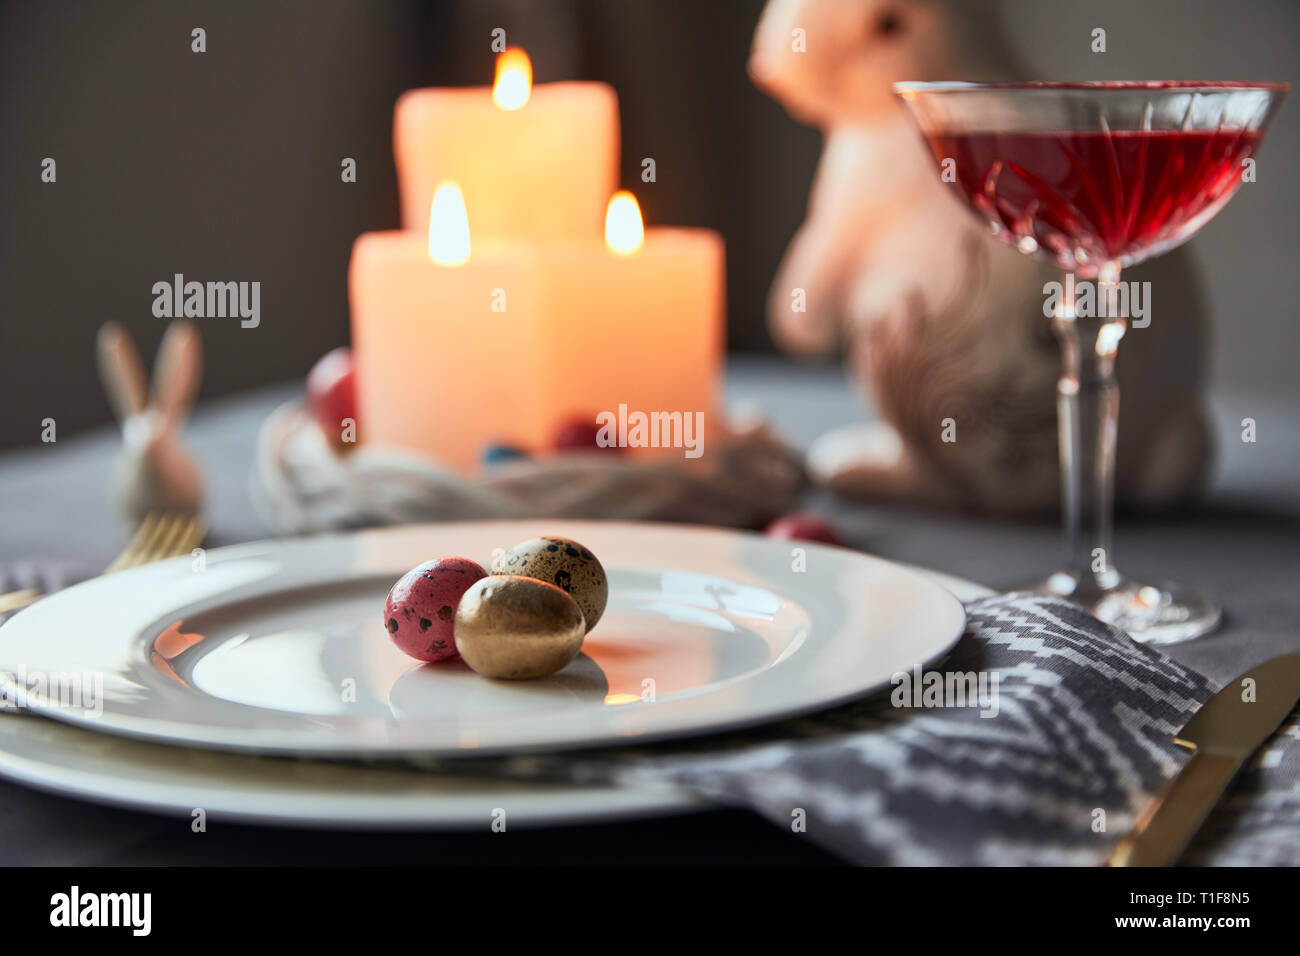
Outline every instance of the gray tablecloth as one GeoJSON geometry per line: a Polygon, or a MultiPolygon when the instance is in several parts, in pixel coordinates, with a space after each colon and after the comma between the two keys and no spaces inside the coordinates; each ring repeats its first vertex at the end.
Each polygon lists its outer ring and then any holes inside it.
{"type": "MultiPolygon", "coordinates": [[[[1300,459],[1300,427],[1287,400],[1260,395],[1224,394],[1212,396],[1222,455],[1211,498],[1195,513],[1155,518],[1119,518],[1115,549],[1121,568],[1171,578],[1220,594],[1227,609],[1225,626],[1215,635],[1168,649],[1170,656],[1220,684],[1262,659],[1300,648],[1300,591],[1293,583],[1300,543],[1300,489],[1293,478],[1300,459]],[[1248,415],[1258,422],[1259,440],[1251,445],[1240,442],[1240,420],[1248,415]]],[[[99,568],[119,550],[128,535],[111,505],[110,467],[119,439],[108,429],[0,455],[0,563],[37,560],[58,568],[99,568]]],[[[295,833],[258,830],[246,837],[186,846],[175,822],[49,798],[0,782],[0,859],[16,862],[180,862],[184,860],[279,862],[310,860],[314,851],[295,833]]],[[[873,553],[941,570],[996,587],[1032,578],[1059,559],[1059,530],[1051,523],[1016,525],[969,516],[836,502],[814,493],[807,505],[829,517],[851,543],[873,553]]],[[[297,393],[292,385],[209,402],[197,411],[186,437],[205,468],[212,546],[265,536],[250,506],[248,479],[256,428],[273,407],[297,393]]],[[[822,430],[869,414],[840,370],[799,367],[775,360],[736,360],[729,369],[728,398],[761,403],[792,442],[805,445],[822,430]]],[[[641,851],[698,857],[702,838],[714,859],[819,862],[815,851],[763,830],[741,814],[722,813],[709,823],[628,825],[656,849],[641,851]]],[[[397,863],[435,842],[441,858],[501,851],[484,849],[470,836],[428,837],[365,844],[362,861],[397,863]]],[[[529,838],[540,861],[608,860],[608,838],[573,829],[529,838]]]]}

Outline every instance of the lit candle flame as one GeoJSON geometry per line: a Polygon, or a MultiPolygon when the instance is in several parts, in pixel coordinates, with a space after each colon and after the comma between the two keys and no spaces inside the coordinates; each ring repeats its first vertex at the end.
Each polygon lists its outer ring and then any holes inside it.
{"type": "Polygon", "coordinates": [[[517,110],[526,105],[531,95],[532,81],[532,68],[530,58],[522,49],[512,47],[505,50],[497,57],[493,97],[494,103],[503,110],[517,110]]]}
{"type": "Polygon", "coordinates": [[[445,266],[459,266],[470,258],[470,235],[467,211],[461,190],[455,182],[443,182],[437,188],[432,201],[429,225],[428,248],[430,258],[437,264],[445,266]]]}
{"type": "Polygon", "coordinates": [[[644,243],[644,229],[640,210],[636,198],[628,191],[619,191],[613,196],[608,204],[605,225],[605,239],[610,248],[619,253],[627,254],[637,251],[644,243]]]}

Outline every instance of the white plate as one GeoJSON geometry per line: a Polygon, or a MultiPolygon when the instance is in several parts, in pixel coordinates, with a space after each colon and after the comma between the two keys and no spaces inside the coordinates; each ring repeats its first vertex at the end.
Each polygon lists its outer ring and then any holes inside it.
{"type": "Polygon", "coordinates": [[[626,743],[735,728],[825,707],[884,686],[893,674],[933,659],[949,648],[965,627],[961,605],[949,592],[914,571],[849,550],[785,542],[730,531],[622,523],[529,521],[423,525],[246,545],[209,551],[200,563],[184,558],[85,582],[39,602],[0,627],[0,666],[11,694],[25,690],[29,707],[49,716],[96,730],[191,746],[324,757],[455,756],[626,743]],[[462,664],[420,666],[395,649],[382,626],[382,600],[393,580],[412,565],[443,554],[462,554],[487,564],[494,550],[542,533],[574,536],[604,561],[612,583],[609,608],[578,659],[554,678],[529,683],[481,679],[462,664]],[[64,701],[43,689],[60,687],[64,701]]]}
{"type": "MultiPolygon", "coordinates": [[[[505,808],[512,827],[639,818],[689,810],[700,806],[690,795],[672,788],[627,790],[605,787],[450,776],[396,767],[370,767],[351,763],[289,760],[181,749],[95,733],[53,721],[0,717],[0,776],[54,793],[141,810],[186,816],[199,806],[212,818],[274,825],[398,829],[415,828],[476,829],[488,826],[497,807],[505,808]]],[[[990,593],[987,588],[933,572],[924,572],[965,601],[990,593]]]]}
{"type": "Polygon", "coordinates": [[[361,829],[489,829],[498,807],[505,810],[511,828],[651,817],[703,807],[686,792],[670,787],[632,789],[440,774],[397,765],[371,766],[351,762],[289,759],[181,748],[95,733],[57,722],[22,716],[0,716],[0,777],[65,796],[133,809],[187,817],[198,807],[210,818],[272,825],[361,829]]]}

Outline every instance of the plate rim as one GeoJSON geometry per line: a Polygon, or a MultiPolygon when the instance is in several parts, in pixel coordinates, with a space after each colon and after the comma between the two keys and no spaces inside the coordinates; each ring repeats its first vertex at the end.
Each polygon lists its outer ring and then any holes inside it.
{"type": "MultiPolygon", "coordinates": [[[[206,784],[196,779],[178,783],[142,783],[130,773],[140,765],[121,768],[122,748],[158,751],[153,760],[164,761],[166,752],[182,748],[177,745],[108,733],[113,743],[116,774],[97,767],[71,768],[9,750],[0,736],[0,779],[49,794],[115,808],[184,819],[198,806],[211,819],[253,825],[309,829],[323,828],[361,831],[472,830],[486,827],[492,821],[480,808],[488,803],[501,802],[508,806],[511,824],[528,828],[569,825],[577,822],[606,823],[633,818],[645,819],[717,809],[684,789],[666,784],[650,787],[498,779],[470,774],[457,777],[461,784],[483,783],[482,797],[429,791],[415,798],[323,788],[307,796],[284,784],[282,776],[293,763],[325,763],[343,773],[387,772],[425,776],[436,782],[445,775],[413,766],[370,767],[355,761],[302,759],[203,749],[205,755],[219,761],[262,759],[284,764],[262,790],[241,784],[234,792],[205,793],[199,801],[182,799],[206,784]],[[504,797],[490,786],[504,782],[521,789],[504,797]],[[477,817],[462,807],[473,799],[477,805],[477,817]],[[129,789],[105,789],[128,782],[129,789]]],[[[93,730],[59,721],[56,732],[98,736],[93,730]]],[[[45,720],[40,716],[6,715],[0,721],[45,720]]],[[[207,784],[218,777],[226,781],[227,769],[212,768],[207,784]]]]}

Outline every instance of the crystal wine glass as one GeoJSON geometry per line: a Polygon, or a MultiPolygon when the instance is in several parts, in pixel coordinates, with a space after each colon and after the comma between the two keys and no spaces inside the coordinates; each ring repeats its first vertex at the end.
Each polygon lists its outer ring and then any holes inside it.
{"type": "Polygon", "coordinates": [[[1247,176],[1270,119],[1288,89],[1287,85],[1216,82],[992,83],[897,83],[895,87],[962,199],[1002,240],[1028,255],[1049,259],[1074,276],[1052,318],[1064,365],[1057,392],[1064,520],[1070,563],[1034,589],[1070,599],[1146,644],[1190,640],[1217,627],[1221,611],[1215,603],[1174,584],[1133,580],[1121,574],[1113,564],[1111,542],[1112,504],[1119,395],[1114,370],[1118,346],[1126,331],[1120,271],[1186,242],[1226,204],[1247,176]],[[1095,288],[1092,309],[1069,294],[1078,280],[1095,288]]]}

